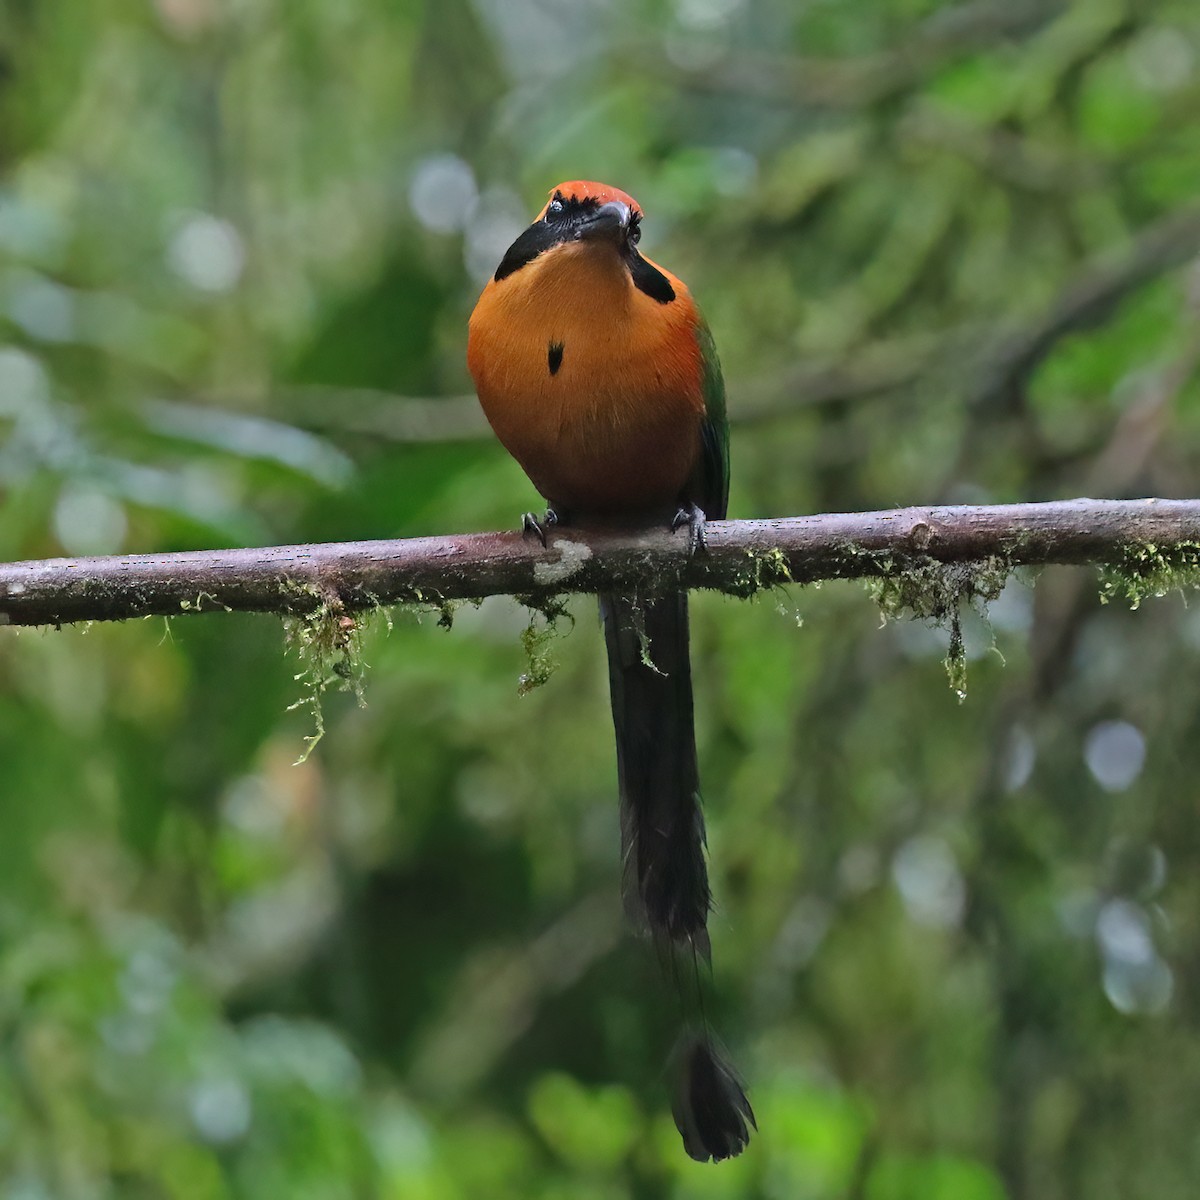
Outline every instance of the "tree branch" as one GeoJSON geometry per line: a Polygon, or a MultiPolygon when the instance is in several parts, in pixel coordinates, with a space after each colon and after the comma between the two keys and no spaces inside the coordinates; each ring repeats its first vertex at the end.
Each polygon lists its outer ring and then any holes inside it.
{"type": "Polygon", "coordinates": [[[976,366],[978,382],[969,401],[977,408],[989,408],[1007,393],[1023,384],[1061,339],[1068,334],[1100,325],[1124,299],[1145,283],[1192,260],[1200,250],[1200,205],[1192,204],[1172,212],[1139,230],[1127,245],[1092,259],[1059,295],[1042,319],[1001,338],[976,366]]]}
{"type": "Polygon", "coordinates": [[[1185,543],[1200,544],[1200,500],[1074,500],[1035,504],[941,507],[710,523],[707,549],[688,561],[685,536],[660,529],[569,528],[553,531],[547,548],[517,533],[486,533],[410,539],[0,563],[0,624],[41,625],[218,610],[294,613],[313,612],[324,603],[347,612],[395,602],[435,603],[505,593],[545,600],[560,593],[642,589],[662,585],[713,588],[742,596],[775,584],[837,578],[884,577],[931,565],[985,562],[1003,567],[1057,563],[1128,564],[1138,546],[1153,556],[1185,543]]]}
{"type": "Polygon", "coordinates": [[[976,0],[935,14],[915,27],[902,43],[881,51],[843,58],[760,53],[726,53],[718,63],[708,63],[702,68],[675,67],[647,55],[635,46],[628,56],[633,63],[644,63],[659,76],[673,77],[681,86],[704,93],[731,93],[770,102],[816,108],[861,109],[917,87],[934,71],[967,54],[994,46],[999,39],[1026,40],[1052,23],[1066,7],[1062,0],[1009,0],[1008,4],[987,0],[976,0]]]}

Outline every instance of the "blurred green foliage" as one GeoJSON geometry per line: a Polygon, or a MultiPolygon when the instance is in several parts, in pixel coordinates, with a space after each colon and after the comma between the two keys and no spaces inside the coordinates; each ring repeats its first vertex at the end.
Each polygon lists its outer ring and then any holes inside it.
{"type": "MultiPolygon", "coordinates": [[[[1200,819],[1200,618],[1174,595],[1130,611],[1100,602],[1093,572],[1061,570],[1008,586],[984,622],[968,613],[969,697],[960,706],[945,682],[945,632],[880,617],[861,588],[845,585],[693,605],[697,715],[713,860],[716,1018],[748,1075],[762,1131],[743,1158],[714,1169],[686,1161],[668,1115],[662,1068],[677,1016],[652,954],[621,927],[613,756],[600,637],[585,599],[547,647],[558,672],[518,698],[528,614],[504,598],[459,609],[448,633],[434,612],[398,611],[363,631],[366,707],[327,691],[325,740],[297,767],[313,718],[275,620],[221,615],[0,636],[0,1192],[10,1200],[725,1197],[992,1200],[1192,1196],[1200,1169],[1200,819]]],[[[504,0],[0,0],[0,558],[420,534],[510,526],[535,497],[479,420],[463,362],[466,319],[483,279],[556,181],[590,176],[628,188],[647,209],[645,248],[692,284],[725,360],[734,426],[733,516],[1068,495],[1195,495],[1200,466],[1200,14],[1193,0],[504,0]]]]}

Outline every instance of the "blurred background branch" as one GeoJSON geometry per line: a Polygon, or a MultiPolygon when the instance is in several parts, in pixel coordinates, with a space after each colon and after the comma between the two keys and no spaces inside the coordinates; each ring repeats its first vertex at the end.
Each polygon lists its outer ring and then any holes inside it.
{"type": "MultiPolygon", "coordinates": [[[[1103,250],[1083,265],[1040,316],[1008,331],[968,326],[891,341],[876,340],[860,356],[798,363],[778,375],[730,381],[733,424],[769,421],[809,406],[885,397],[915,382],[938,364],[970,364],[975,377],[967,388],[967,403],[992,410],[989,420],[1065,337],[1103,323],[1127,296],[1151,280],[1187,263],[1200,252],[1200,210],[1190,204],[1133,233],[1126,247],[1103,250]]],[[[268,405],[278,420],[323,433],[374,437],[399,442],[449,442],[491,438],[491,432],[473,395],[420,398],[367,389],[308,387],[273,392],[268,405]]],[[[1064,175],[1076,188],[1096,185],[1081,164],[1063,164],[1064,175]]],[[[231,396],[210,396],[203,407],[223,409],[240,403],[231,396]]],[[[142,410],[150,417],[172,407],[163,400],[142,410]]]]}

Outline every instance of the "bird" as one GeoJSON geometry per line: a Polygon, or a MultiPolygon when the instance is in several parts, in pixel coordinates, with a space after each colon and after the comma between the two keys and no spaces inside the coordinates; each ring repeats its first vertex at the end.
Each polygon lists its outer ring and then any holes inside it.
{"type": "MultiPolygon", "coordinates": [[[[544,518],[525,513],[522,526],[543,541],[554,525],[662,525],[686,532],[690,554],[704,550],[706,521],[726,517],[729,483],[729,442],[723,379],[711,333],[685,283],[639,251],[643,210],[627,192],[599,182],[578,180],[557,185],[531,224],[512,242],[485,286],[469,319],[467,360],[481,406],[494,432],[548,504],[544,518]]],[[[707,919],[712,905],[695,741],[686,590],[663,584],[632,594],[607,593],[599,596],[607,653],[619,783],[625,906],[633,921],[663,947],[710,959],[707,919]]],[[[716,1161],[741,1153],[755,1119],[740,1079],[712,1038],[686,1034],[674,1115],[689,1156],[716,1161]]]]}

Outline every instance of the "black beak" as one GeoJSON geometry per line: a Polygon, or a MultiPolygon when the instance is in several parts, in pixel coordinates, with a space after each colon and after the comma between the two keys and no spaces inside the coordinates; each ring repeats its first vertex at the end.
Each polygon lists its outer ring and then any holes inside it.
{"type": "Polygon", "coordinates": [[[580,240],[603,239],[618,241],[624,236],[629,227],[632,214],[629,206],[620,201],[611,201],[606,203],[579,224],[577,236],[580,240]]]}

